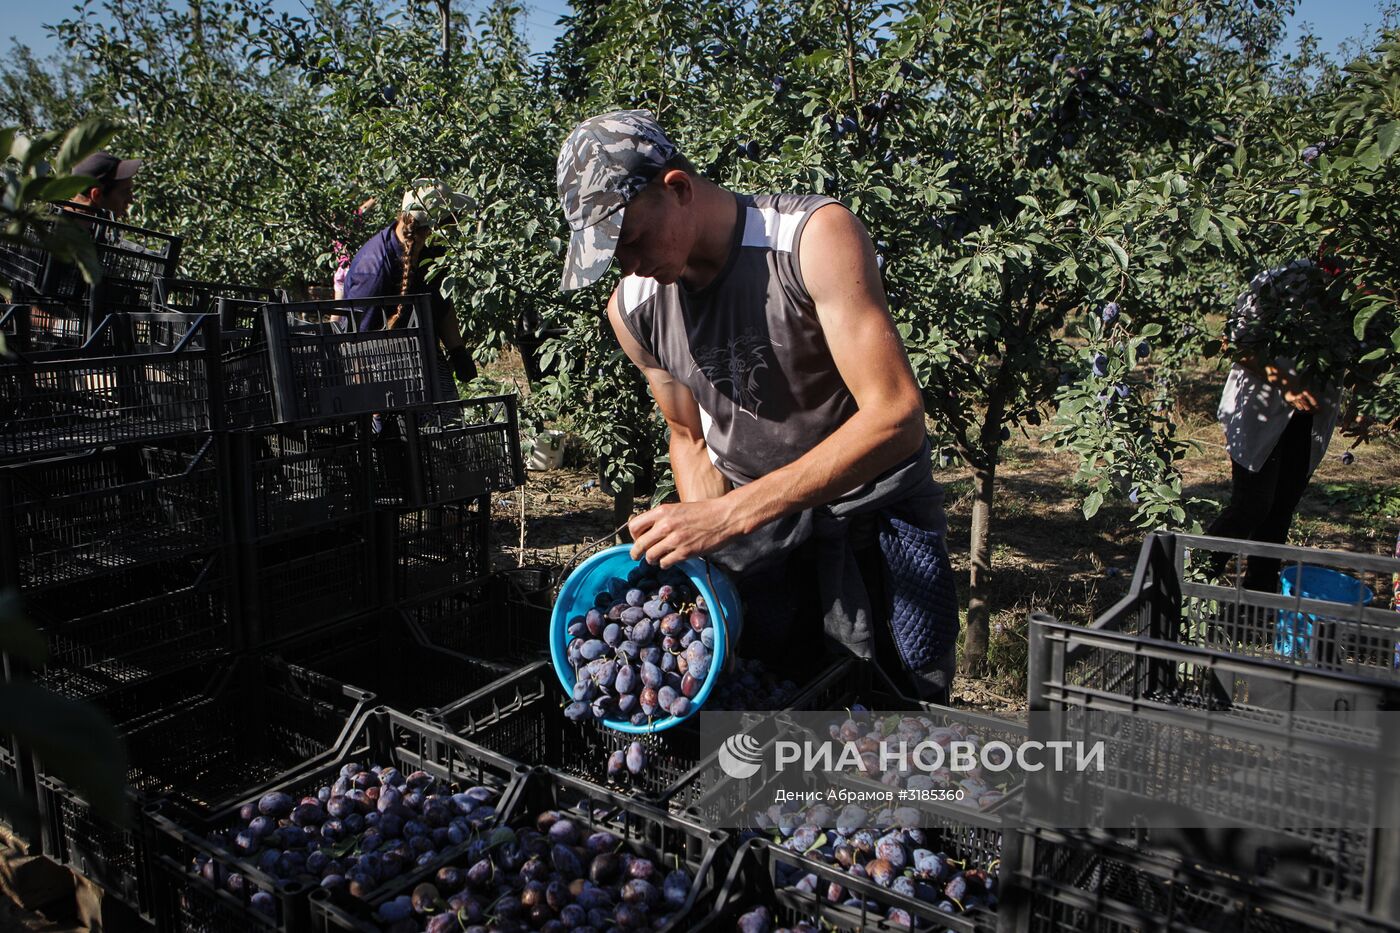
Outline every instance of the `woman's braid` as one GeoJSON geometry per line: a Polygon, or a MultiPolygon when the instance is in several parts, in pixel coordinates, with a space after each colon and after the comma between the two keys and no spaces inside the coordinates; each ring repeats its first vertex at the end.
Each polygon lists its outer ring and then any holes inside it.
{"type": "MultiPolygon", "coordinates": [[[[400,213],[398,221],[400,225],[406,224],[411,232],[408,241],[403,244],[401,282],[399,295],[403,296],[409,293],[413,276],[413,246],[417,238],[421,235],[417,229],[413,227],[412,216],[406,213],[400,213]]],[[[405,305],[401,303],[397,307],[394,315],[386,324],[386,329],[393,328],[403,313],[405,305]]]]}

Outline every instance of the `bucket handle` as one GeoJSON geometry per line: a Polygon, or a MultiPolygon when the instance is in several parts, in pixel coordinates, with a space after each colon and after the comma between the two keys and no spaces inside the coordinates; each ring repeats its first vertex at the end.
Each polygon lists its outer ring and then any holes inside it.
{"type": "MultiPolygon", "coordinates": [[[[725,674],[732,674],[735,668],[737,655],[737,645],[730,640],[730,631],[727,624],[727,619],[722,600],[717,598],[715,606],[726,645],[726,652],[724,670],[725,674]]],[[[711,574],[711,561],[706,557],[700,557],[701,561],[705,567],[706,581],[709,585],[710,592],[718,597],[718,592],[714,584],[711,574]]]]}
{"type": "Polygon", "coordinates": [[[554,588],[554,598],[558,597],[558,590],[562,583],[576,568],[583,557],[597,550],[602,546],[610,543],[626,528],[630,522],[624,522],[613,530],[591,541],[587,541],[577,547],[574,551],[562,564],[557,577],[558,583],[554,588]]]}

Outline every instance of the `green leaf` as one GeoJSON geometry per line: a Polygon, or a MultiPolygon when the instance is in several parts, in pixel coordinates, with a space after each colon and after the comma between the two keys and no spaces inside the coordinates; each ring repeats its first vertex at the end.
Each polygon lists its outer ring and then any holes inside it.
{"type": "Polygon", "coordinates": [[[0,730],[14,736],[17,743],[33,748],[43,764],[44,771],[74,788],[92,808],[119,823],[126,819],[127,799],[125,790],[126,760],[125,751],[113,725],[103,713],[92,705],[58,695],[33,683],[7,683],[0,688],[0,730]]]}
{"type": "Polygon", "coordinates": [[[1211,215],[1208,209],[1201,207],[1195,210],[1190,218],[1189,227],[1193,236],[1199,239],[1204,239],[1210,223],[1211,215]]]}
{"type": "Polygon", "coordinates": [[[96,117],[82,122],[67,133],[54,161],[56,171],[65,173],[84,158],[100,150],[121,128],[120,124],[104,118],[96,117]]]}
{"type": "Polygon", "coordinates": [[[1371,321],[1385,306],[1383,302],[1373,302],[1354,315],[1353,323],[1353,333],[1357,340],[1365,339],[1366,331],[1371,321]]]}
{"type": "Polygon", "coordinates": [[[61,258],[78,265],[86,281],[91,284],[100,280],[104,270],[91,237],[88,233],[75,223],[65,219],[54,223],[50,229],[41,234],[40,241],[44,248],[61,258]]]}
{"type": "Polygon", "coordinates": [[[1400,121],[1393,121],[1379,128],[1377,132],[1378,146],[1383,157],[1388,158],[1400,148],[1400,121]]]}
{"type": "Polygon", "coordinates": [[[1114,238],[1105,236],[1101,238],[1113,254],[1121,269],[1125,271],[1128,267],[1128,257],[1122,246],[1118,244],[1114,238]]]}
{"type": "Polygon", "coordinates": [[[1103,504],[1104,498],[1101,492],[1095,490],[1086,497],[1082,507],[1083,513],[1086,520],[1091,518],[1099,511],[1103,504]]]}
{"type": "Polygon", "coordinates": [[[38,188],[35,194],[35,199],[50,202],[68,201],[73,197],[97,185],[97,180],[89,176],[72,175],[70,176],[56,176],[45,179],[44,184],[38,188]]]}

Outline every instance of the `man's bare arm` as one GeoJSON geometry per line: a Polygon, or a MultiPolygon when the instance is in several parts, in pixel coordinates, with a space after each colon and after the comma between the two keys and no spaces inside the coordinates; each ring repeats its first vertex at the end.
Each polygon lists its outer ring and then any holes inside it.
{"type": "Polygon", "coordinates": [[[622,321],[615,292],[607,306],[608,317],[622,349],[645,376],[669,429],[669,453],[677,491],[682,502],[717,498],[729,490],[729,483],[710,461],[704,439],[698,404],[688,388],[675,380],[636,340],[622,321]]]}
{"type": "Polygon", "coordinates": [[[922,397],[887,309],[872,243],[858,219],[837,204],[820,208],[806,224],[801,242],[800,267],[838,370],[857,403],[858,412],[826,439],[794,462],[713,502],[663,506],[635,518],[630,526],[636,541],[632,553],[664,566],[712,550],[779,517],[828,502],[872,480],[919,449],[924,439],[922,397]]]}

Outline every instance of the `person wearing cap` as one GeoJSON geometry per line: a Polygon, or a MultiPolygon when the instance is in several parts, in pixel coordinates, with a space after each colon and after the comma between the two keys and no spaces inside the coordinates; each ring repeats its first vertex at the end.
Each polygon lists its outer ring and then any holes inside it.
{"type": "Polygon", "coordinates": [[[133,200],[134,192],[134,178],[142,166],[142,159],[120,159],[105,151],[99,151],[81,160],[72,170],[73,176],[88,176],[96,179],[96,184],[72,198],[73,203],[88,209],[105,211],[118,221],[125,217],[133,200]]]}
{"type": "Polygon", "coordinates": [[[572,131],[558,156],[558,188],[571,235],[562,286],[567,291],[598,281],[615,259],[623,276],[607,303],[607,315],[622,348],[644,374],[670,430],[670,458],[680,501],[659,506],[631,519],[632,557],[667,567],[694,556],[710,556],[736,578],[747,608],[740,652],[789,669],[815,645],[877,659],[899,687],[933,699],[948,697],[959,625],[956,592],[947,553],[942,489],[934,482],[919,387],[887,308],[873,245],[862,223],[839,202],[822,196],[740,194],[718,186],[695,170],[647,111],[617,111],[586,120],[572,131]]]}
{"type": "MultiPolygon", "coordinates": [[[[457,214],[474,206],[469,197],[452,191],[445,183],[435,179],[416,179],[405,193],[395,221],[377,232],[356,252],[345,275],[343,297],[347,299],[387,297],[428,292],[431,298],[433,322],[453,374],[464,383],[476,377],[476,364],[465,344],[453,303],[436,286],[430,287],[424,266],[445,252],[440,245],[428,245],[429,236],[439,226],[456,221],[457,214]]],[[[371,308],[361,314],[359,324],[361,330],[392,328],[397,325],[402,306],[389,305],[371,308]]],[[[451,385],[449,395],[456,396],[456,387],[451,385]]]]}

